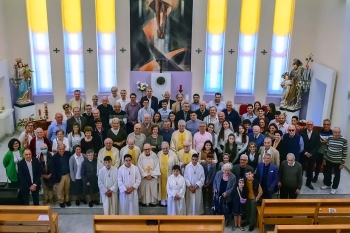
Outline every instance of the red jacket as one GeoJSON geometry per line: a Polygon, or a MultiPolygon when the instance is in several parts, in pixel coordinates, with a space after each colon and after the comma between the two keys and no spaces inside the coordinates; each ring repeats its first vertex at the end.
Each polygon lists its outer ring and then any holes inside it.
{"type": "MultiPolygon", "coordinates": [[[[31,141],[29,145],[29,147],[32,153],[32,156],[35,157],[36,155],[36,137],[34,137],[31,141]]],[[[45,145],[46,143],[48,147],[48,151],[51,152],[52,150],[52,146],[50,141],[45,137],[43,137],[45,145]]]]}

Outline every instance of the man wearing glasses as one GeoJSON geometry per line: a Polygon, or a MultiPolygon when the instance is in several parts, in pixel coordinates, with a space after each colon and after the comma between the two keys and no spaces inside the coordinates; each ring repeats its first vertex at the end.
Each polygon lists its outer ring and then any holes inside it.
{"type": "Polygon", "coordinates": [[[304,149],[304,143],[303,139],[300,135],[296,134],[296,129],[294,125],[290,125],[288,128],[288,133],[284,134],[283,137],[283,141],[282,139],[285,155],[286,155],[289,153],[291,153],[295,155],[295,160],[299,162],[299,155],[304,149]]]}

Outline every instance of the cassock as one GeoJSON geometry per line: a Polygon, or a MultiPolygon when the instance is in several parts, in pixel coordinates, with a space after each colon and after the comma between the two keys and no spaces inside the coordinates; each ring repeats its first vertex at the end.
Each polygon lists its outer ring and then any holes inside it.
{"type": "Polygon", "coordinates": [[[120,152],[120,160],[122,164],[124,161],[124,157],[126,154],[130,154],[132,157],[132,164],[136,166],[137,166],[137,162],[140,154],[141,154],[140,148],[136,146],[131,150],[128,148],[128,144],[127,146],[123,147],[120,152]]]}
{"type": "Polygon", "coordinates": [[[198,187],[195,193],[192,193],[189,188],[187,188],[186,193],[186,207],[187,205],[186,211],[187,215],[200,215],[204,213],[203,205],[202,186],[204,185],[205,177],[204,170],[202,165],[198,163],[194,166],[192,162],[186,166],[184,175],[186,182],[186,186],[188,187],[192,185],[193,186],[197,185],[198,187]]]}
{"type": "Polygon", "coordinates": [[[118,186],[118,170],[117,168],[112,166],[109,170],[105,167],[104,167],[99,170],[98,179],[98,185],[100,190],[100,194],[104,212],[104,215],[114,215],[118,214],[118,192],[117,194],[118,186]],[[105,194],[109,189],[113,192],[111,197],[107,197],[105,194]]]}
{"type": "Polygon", "coordinates": [[[137,190],[141,182],[141,176],[138,167],[132,164],[131,165],[128,169],[125,165],[121,166],[118,171],[118,185],[120,193],[119,196],[120,201],[119,204],[119,214],[122,215],[139,215],[139,209],[138,190],[137,190]],[[136,189],[130,194],[126,194],[125,192],[128,188],[132,187],[136,189]]]}
{"type": "Polygon", "coordinates": [[[172,173],[172,175],[168,177],[167,184],[167,193],[168,197],[167,202],[167,214],[170,215],[185,215],[186,213],[185,197],[186,187],[186,182],[183,176],[179,174],[176,178],[172,173]],[[179,200],[173,200],[176,195],[180,196],[182,198],[179,200]]]}
{"type": "MultiPolygon", "coordinates": [[[[191,160],[193,154],[197,154],[197,152],[193,149],[189,149],[191,150],[187,153],[186,154],[183,148],[182,150],[178,151],[177,156],[178,154],[179,164],[180,168],[183,164],[188,164],[192,161],[191,160]]],[[[184,168],[181,168],[181,171],[183,175],[184,173],[184,168]]]]}
{"type": "Polygon", "coordinates": [[[158,157],[160,164],[160,172],[161,174],[159,184],[159,196],[161,200],[163,206],[164,205],[166,204],[167,194],[167,186],[166,188],[168,178],[172,173],[172,168],[174,165],[178,165],[178,158],[176,154],[173,151],[169,150],[169,152],[166,156],[162,151],[158,152],[158,157]]]}
{"type": "Polygon", "coordinates": [[[119,151],[117,148],[113,147],[108,151],[105,147],[101,149],[100,150],[97,157],[97,168],[98,172],[103,166],[104,168],[104,159],[106,156],[110,156],[112,160],[112,166],[119,168],[120,164],[120,160],[119,151]]]}
{"type": "Polygon", "coordinates": [[[186,140],[192,143],[192,135],[190,131],[186,130],[183,130],[185,131],[181,133],[179,130],[175,130],[171,138],[170,149],[176,153],[177,152],[182,149],[183,149],[183,144],[186,140]]]}
{"type": "Polygon", "coordinates": [[[149,156],[146,156],[143,152],[140,156],[138,161],[138,165],[140,172],[141,178],[141,182],[138,192],[139,190],[139,201],[144,204],[149,205],[150,203],[153,204],[158,204],[159,199],[158,194],[158,177],[160,176],[159,161],[158,157],[155,153],[151,151],[149,156]],[[148,180],[145,178],[150,175],[151,177],[152,175],[152,179],[148,180]]]}

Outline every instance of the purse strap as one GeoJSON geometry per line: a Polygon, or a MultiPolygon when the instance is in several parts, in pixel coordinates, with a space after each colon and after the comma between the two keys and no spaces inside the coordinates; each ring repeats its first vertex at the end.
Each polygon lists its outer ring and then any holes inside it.
{"type": "Polygon", "coordinates": [[[240,196],[240,192],[238,186],[237,187],[237,191],[239,195],[239,196],[242,200],[241,194],[240,196]]]}

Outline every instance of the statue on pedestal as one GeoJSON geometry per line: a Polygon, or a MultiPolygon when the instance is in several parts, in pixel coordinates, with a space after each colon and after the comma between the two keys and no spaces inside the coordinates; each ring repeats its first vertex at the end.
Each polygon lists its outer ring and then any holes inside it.
{"type": "Polygon", "coordinates": [[[30,99],[31,83],[31,74],[33,71],[29,68],[28,64],[23,65],[22,60],[21,58],[17,58],[15,63],[14,66],[14,75],[11,79],[12,82],[17,89],[18,87],[17,94],[17,99],[16,103],[19,104],[24,104],[33,103],[30,99]]]}

